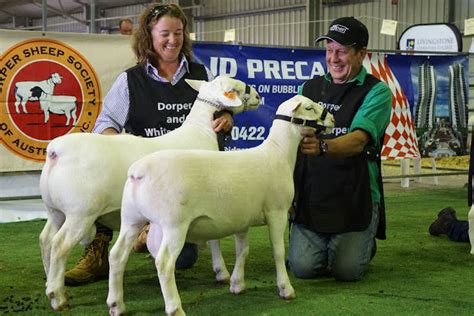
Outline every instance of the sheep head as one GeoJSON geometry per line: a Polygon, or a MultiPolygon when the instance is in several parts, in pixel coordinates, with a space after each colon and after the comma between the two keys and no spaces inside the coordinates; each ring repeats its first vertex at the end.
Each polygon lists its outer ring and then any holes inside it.
{"type": "Polygon", "coordinates": [[[191,87],[199,92],[198,97],[205,99],[216,104],[220,109],[224,109],[232,111],[235,114],[248,110],[254,110],[258,108],[260,104],[260,97],[254,88],[245,84],[244,82],[236,79],[224,76],[219,76],[209,82],[198,80],[185,79],[186,81],[191,87]]]}
{"type": "Polygon", "coordinates": [[[316,128],[310,124],[306,125],[306,123],[300,124],[320,131],[321,133],[330,134],[335,123],[333,115],[328,112],[321,105],[302,95],[297,95],[280,104],[276,114],[288,117],[290,117],[292,121],[299,122],[314,122],[319,126],[316,128]]]}
{"type": "Polygon", "coordinates": [[[62,76],[58,73],[52,73],[51,76],[52,81],[54,84],[58,84],[62,83],[62,76]]]}

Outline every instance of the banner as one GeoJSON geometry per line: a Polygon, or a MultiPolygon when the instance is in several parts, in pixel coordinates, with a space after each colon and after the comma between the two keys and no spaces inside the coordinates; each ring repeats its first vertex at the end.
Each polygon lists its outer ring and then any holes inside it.
{"type": "Polygon", "coordinates": [[[130,48],[131,37],[114,35],[82,34],[0,30],[0,49],[2,53],[0,64],[0,144],[0,171],[40,170],[44,161],[46,148],[50,140],[67,133],[82,132],[90,132],[101,109],[103,97],[119,73],[133,65],[135,59],[130,48]]]}
{"type": "MultiPolygon", "coordinates": [[[[51,139],[68,133],[79,132],[90,132],[101,109],[102,100],[119,73],[135,64],[130,43],[131,37],[115,35],[28,32],[0,30],[2,58],[0,62],[0,165],[0,171],[40,170],[45,157],[45,148],[51,139]]],[[[444,135],[448,128],[456,138],[462,138],[456,132],[466,127],[467,111],[463,110],[467,103],[467,80],[468,56],[422,56],[369,53],[364,61],[366,69],[389,86],[393,96],[391,121],[385,137],[382,159],[414,158],[420,156],[415,128],[423,135],[424,154],[451,154],[457,150],[440,150],[436,127],[444,135]]],[[[313,77],[323,75],[326,71],[324,50],[307,48],[286,48],[207,43],[194,43],[193,50],[196,61],[204,64],[216,75],[223,74],[238,78],[255,87],[262,97],[262,106],[258,111],[239,114],[235,118],[235,125],[226,145],[226,150],[254,147],[262,142],[267,136],[276,110],[280,103],[298,93],[299,86],[313,77]]]]}
{"type": "Polygon", "coordinates": [[[398,46],[400,50],[422,51],[435,52],[462,52],[462,35],[458,28],[455,25],[443,23],[442,24],[434,23],[432,24],[419,24],[410,26],[402,33],[398,42],[398,46]]]}
{"type": "Polygon", "coordinates": [[[324,52],[309,49],[272,48],[248,46],[215,44],[198,44],[194,43],[193,48],[195,59],[209,68],[214,75],[226,75],[237,78],[254,87],[262,98],[261,106],[256,113],[247,112],[234,116],[235,126],[231,132],[231,137],[226,144],[226,150],[254,147],[262,142],[268,134],[276,110],[280,103],[298,93],[298,87],[305,81],[316,76],[324,75],[325,69],[324,52]]]}
{"type": "MultiPolygon", "coordinates": [[[[441,130],[448,128],[458,141],[451,141],[459,144],[460,150],[447,150],[424,149],[423,154],[427,156],[464,154],[467,117],[468,56],[421,56],[379,53],[368,53],[364,61],[367,71],[388,85],[393,94],[391,121],[387,129],[382,154],[383,159],[419,158],[420,154],[418,147],[418,138],[422,139],[424,147],[428,143],[438,143],[438,148],[443,147],[436,131],[441,123],[441,130]],[[427,77],[423,75],[426,67],[434,68],[435,77],[430,76],[432,84],[426,84],[427,77]],[[436,92],[428,105],[425,95],[436,92]],[[418,111],[418,125],[416,128],[414,116],[418,111]],[[425,113],[431,113],[432,117],[427,117],[425,113]],[[425,135],[427,128],[430,135],[425,135]]],[[[316,49],[263,47],[237,45],[198,43],[193,46],[196,59],[207,66],[215,75],[223,74],[236,77],[254,86],[263,98],[261,109],[256,113],[246,112],[235,117],[236,125],[232,131],[231,139],[227,143],[226,149],[248,148],[259,144],[266,137],[278,105],[298,92],[298,87],[311,77],[323,75],[326,71],[325,50],[316,49]]]]}
{"type": "MultiPolygon", "coordinates": [[[[263,98],[261,109],[256,113],[247,112],[235,117],[236,125],[232,131],[231,138],[227,143],[226,149],[246,148],[257,145],[266,137],[278,105],[298,92],[298,87],[308,79],[326,74],[325,55],[325,50],[310,49],[274,48],[215,44],[194,44],[195,55],[198,61],[206,65],[215,74],[224,74],[236,77],[254,86],[263,98]]],[[[367,55],[364,64],[368,71],[381,80],[386,82],[391,89],[394,97],[393,102],[392,120],[387,132],[383,154],[384,159],[414,158],[419,156],[416,137],[414,132],[409,103],[404,91],[411,91],[411,82],[406,80],[398,81],[392,71],[389,61],[390,55],[372,53],[367,55]]],[[[410,77],[410,57],[407,56],[405,64],[399,64],[397,71],[403,78],[410,77]]]]}

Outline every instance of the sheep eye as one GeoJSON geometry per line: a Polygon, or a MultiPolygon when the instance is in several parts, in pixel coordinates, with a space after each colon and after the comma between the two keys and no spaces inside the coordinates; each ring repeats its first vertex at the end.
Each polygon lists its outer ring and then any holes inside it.
{"type": "Polygon", "coordinates": [[[311,110],[316,114],[318,114],[318,112],[316,108],[309,106],[305,108],[307,109],[305,110],[311,111],[311,110]]]}

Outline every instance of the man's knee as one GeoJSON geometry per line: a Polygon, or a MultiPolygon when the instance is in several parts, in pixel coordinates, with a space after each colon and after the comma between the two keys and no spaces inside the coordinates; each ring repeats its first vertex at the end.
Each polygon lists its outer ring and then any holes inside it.
{"type": "Polygon", "coordinates": [[[316,277],[317,274],[314,268],[314,266],[306,262],[304,262],[297,260],[293,260],[289,259],[288,261],[290,270],[292,271],[295,277],[305,279],[312,278],[316,277]]]}
{"type": "Polygon", "coordinates": [[[359,281],[363,276],[366,270],[367,266],[362,265],[359,263],[347,263],[345,264],[333,265],[332,272],[336,280],[341,281],[352,282],[359,281]]]}

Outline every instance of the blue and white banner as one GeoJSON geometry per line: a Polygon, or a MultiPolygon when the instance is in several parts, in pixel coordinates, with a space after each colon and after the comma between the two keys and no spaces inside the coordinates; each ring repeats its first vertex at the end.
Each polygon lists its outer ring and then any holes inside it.
{"type": "MultiPolygon", "coordinates": [[[[196,60],[205,65],[216,75],[228,75],[242,80],[255,87],[263,98],[262,106],[256,113],[248,112],[236,116],[231,138],[227,143],[226,150],[257,146],[267,135],[278,105],[298,92],[298,87],[307,80],[326,73],[325,51],[320,49],[302,48],[284,48],[249,46],[227,44],[195,43],[193,49],[196,60]]],[[[418,147],[412,117],[417,113],[415,105],[421,100],[421,96],[433,90],[419,92],[420,87],[427,87],[423,81],[429,80],[433,82],[432,88],[437,91],[429,106],[434,115],[430,119],[434,122],[440,119],[453,120],[453,112],[463,112],[467,115],[468,55],[452,56],[417,56],[406,54],[369,53],[364,61],[367,71],[386,83],[392,90],[393,100],[392,122],[387,131],[384,153],[384,159],[414,158],[419,156],[418,147]],[[453,93],[463,87],[465,103],[454,104],[453,93]],[[428,78],[424,77],[427,67],[433,70],[428,78]],[[453,76],[453,68],[458,69],[453,76]],[[459,88],[454,88],[456,80],[459,88]],[[457,76],[463,78],[453,80],[457,76]]],[[[466,128],[467,120],[463,116],[457,128],[466,128]]]]}
{"type": "Polygon", "coordinates": [[[226,150],[232,149],[253,147],[259,144],[266,138],[278,105],[298,93],[298,87],[305,81],[317,76],[321,76],[326,72],[324,51],[311,49],[272,48],[264,47],[217,44],[206,44],[194,43],[193,50],[196,61],[205,65],[216,75],[226,75],[237,78],[254,87],[262,98],[262,105],[256,113],[248,112],[237,115],[234,119],[236,124],[226,145],[226,150]]]}

